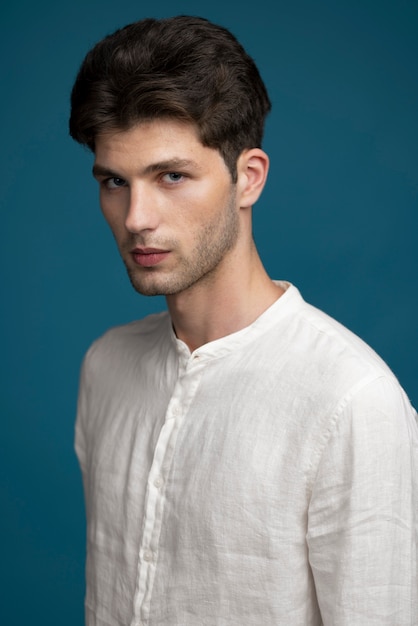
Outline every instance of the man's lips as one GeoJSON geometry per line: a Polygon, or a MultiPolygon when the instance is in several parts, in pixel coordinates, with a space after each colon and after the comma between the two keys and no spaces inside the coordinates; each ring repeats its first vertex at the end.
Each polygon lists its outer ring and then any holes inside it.
{"type": "Polygon", "coordinates": [[[143,267],[151,267],[156,265],[165,259],[169,255],[169,251],[161,249],[153,248],[135,248],[132,252],[132,256],[135,263],[143,267]]]}

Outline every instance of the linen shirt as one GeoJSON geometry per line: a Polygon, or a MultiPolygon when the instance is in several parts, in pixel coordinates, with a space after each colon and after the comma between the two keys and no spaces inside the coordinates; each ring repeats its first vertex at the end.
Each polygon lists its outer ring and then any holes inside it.
{"type": "Polygon", "coordinates": [[[175,337],[168,314],[163,312],[109,331],[90,348],[83,363],[76,428],[76,449],[83,473],[87,518],[86,625],[91,626],[241,626],[246,625],[325,626],[409,626],[418,624],[417,576],[418,494],[418,434],[416,414],[393,374],[377,355],[355,335],[304,301],[296,288],[280,282],[287,291],[249,327],[205,345],[190,353],[186,345],[175,337]]]}

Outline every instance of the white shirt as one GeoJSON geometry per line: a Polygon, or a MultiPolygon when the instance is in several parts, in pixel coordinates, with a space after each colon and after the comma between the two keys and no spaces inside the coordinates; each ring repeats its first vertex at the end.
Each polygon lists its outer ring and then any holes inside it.
{"type": "Polygon", "coordinates": [[[185,344],[175,338],[167,312],[109,331],[90,348],[83,365],[76,432],[76,449],[83,472],[88,525],[86,620],[87,626],[278,626],[409,626],[418,624],[417,538],[418,534],[418,433],[416,415],[394,376],[378,356],[355,335],[304,301],[295,287],[281,283],[288,291],[249,327],[203,346],[191,354],[185,344]]]}

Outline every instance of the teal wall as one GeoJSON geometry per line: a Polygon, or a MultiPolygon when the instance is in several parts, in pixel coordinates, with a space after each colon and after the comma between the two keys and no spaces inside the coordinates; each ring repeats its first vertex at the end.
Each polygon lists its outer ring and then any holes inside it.
{"type": "Polygon", "coordinates": [[[271,276],[294,281],[307,299],[352,328],[384,357],[404,385],[414,404],[418,405],[417,356],[418,254],[418,99],[417,76],[418,44],[418,3],[414,0],[381,0],[241,2],[155,1],[148,4],[127,0],[116,4],[107,0],[26,3],[17,0],[1,11],[1,214],[3,223],[0,267],[2,291],[1,324],[1,503],[0,529],[2,539],[0,624],[14,625],[75,626],[82,623],[84,551],[84,518],[81,483],[72,445],[78,373],[81,357],[92,340],[108,327],[137,318],[164,306],[164,300],[143,298],[132,292],[114,244],[99,213],[96,188],[90,174],[91,156],[67,137],[68,96],[78,67],[87,49],[104,35],[137,18],[185,13],[202,15],[230,28],[254,57],[269,88],[273,104],[265,146],[271,158],[271,173],[267,189],[255,210],[255,238],[271,276]]]}

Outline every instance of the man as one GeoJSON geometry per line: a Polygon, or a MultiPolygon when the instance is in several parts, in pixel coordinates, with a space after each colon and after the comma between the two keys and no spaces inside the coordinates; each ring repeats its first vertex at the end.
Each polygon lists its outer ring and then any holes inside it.
{"type": "Polygon", "coordinates": [[[418,435],[415,413],[392,373],[373,351],[341,325],[306,303],[294,285],[268,278],[255,247],[251,230],[251,208],[261,194],[268,172],[268,157],[261,148],[264,121],[271,105],[255,64],[229,32],[200,18],[180,17],[163,20],[144,19],[105,38],[86,56],[72,91],[71,136],[91,148],[95,156],[93,174],[99,183],[101,208],[112,230],[134,288],[144,295],[165,294],[169,311],[109,331],[90,348],[83,365],[75,443],[83,473],[88,524],[86,621],[89,626],[164,625],[404,626],[418,624],[417,575],[417,501],[418,435]]]}

